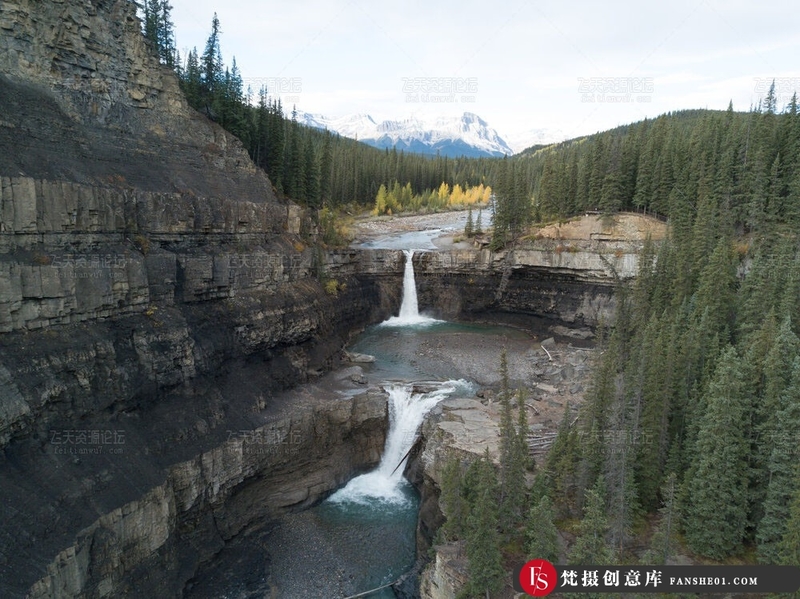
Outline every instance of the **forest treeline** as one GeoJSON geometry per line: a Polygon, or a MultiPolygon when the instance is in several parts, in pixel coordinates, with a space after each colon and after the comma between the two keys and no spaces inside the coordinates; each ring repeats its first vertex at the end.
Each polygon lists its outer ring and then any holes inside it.
{"type": "Polygon", "coordinates": [[[725,111],[696,110],[676,112],[522,155],[518,159],[530,184],[535,219],[563,218],[589,209],[611,214],[621,210],[639,210],[684,221],[696,211],[711,212],[711,202],[741,231],[763,231],[771,223],[796,223],[800,214],[800,171],[797,166],[798,135],[796,94],[779,112],[774,84],[763,102],[746,113],[734,111],[732,105],[725,111]]]}
{"type": "Polygon", "coordinates": [[[636,210],[682,221],[693,218],[695,210],[710,212],[711,196],[739,232],[763,231],[774,223],[796,224],[800,216],[800,171],[797,167],[797,96],[784,107],[778,107],[774,84],[761,104],[746,112],[697,110],[677,112],[551,146],[537,147],[507,159],[433,157],[388,150],[380,150],[330,132],[298,124],[295,111],[285,107],[265,88],[247,89],[234,57],[230,66],[225,65],[221,48],[222,28],[216,14],[211,21],[209,37],[202,52],[193,48],[183,60],[177,52],[169,0],[143,0],[141,7],[143,33],[163,63],[176,71],[188,102],[239,138],[257,164],[265,169],[279,192],[309,208],[374,208],[381,184],[388,190],[410,184],[413,196],[430,197],[443,183],[464,189],[482,184],[493,188],[495,241],[498,248],[523,234],[531,223],[567,218],[591,209],[610,214],[623,210],[636,210]]]}
{"type": "Polygon", "coordinates": [[[541,168],[537,194],[539,209],[562,215],[595,197],[602,212],[636,208],[670,216],[670,235],[662,244],[645,246],[635,284],[618,288],[619,307],[614,324],[601,344],[603,351],[594,371],[594,382],[575,427],[562,430],[542,474],[548,481],[550,495],[561,517],[579,517],[586,508],[589,491],[602,485],[608,522],[605,536],[617,560],[631,559],[631,544],[646,515],[659,513],[652,556],[673,556],[680,545],[696,556],[718,560],[753,555],[763,563],[799,564],[800,548],[800,251],[797,230],[800,214],[800,122],[795,95],[779,114],[773,85],[761,105],[747,113],[724,112],[678,113],[601,134],[580,144],[568,143],[529,160],[541,168]]]}
{"type": "Polygon", "coordinates": [[[222,51],[222,27],[216,15],[212,18],[209,36],[202,51],[193,48],[182,60],[176,48],[169,0],[144,0],[142,7],[143,33],[162,63],[176,71],[183,91],[190,105],[216,122],[240,139],[255,163],[265,170],[279,193],[315,211],[324,207],[333,210],[346,207],[361,210],[374,207],[381,186],[391,190],[397,182],[402,187],[410,185],[412,194],[423,198],[422,207],[427,206],[427,199],[445,183],[451,188],[458,184],[462,189],[485,184],[491,160],[416,155],[390,149],[381,150],[331,132],[300,125],[294,107],[286,107],[264,86],[254,89],[247,87],[234,57],[229,67],[224,61],[222,51]]]}
{"type": "Polygon", "coordinates": [[[800,315],[800,253],[796,235],[789,231],[752,239],[750,248],[728,228],[712,229],[701,223],[699,213],[682,235],[678,232],[658,247],[647,247],[639,275],[632,289],[619,288],[616,321],[601,344],[602,352],[594,368],[593,384],[574,426],[564,423],[540,475],[560,519],[585,518],[592,492],[602,493],[606,521],[602,534],[610,554],[590,556],[590,564],[602,559],[663,563],[679,552],[720,561],[734,556],[772,564],[800,564],[800,344],[797,326],[800,315]],[[648,521],[655,524],[649,551],[643,555],[634,552],[648,521]]]}
{"type": "MultiPolygon", "coordinates": [[[[618,310],[612,327],[601,326],[591,387],[577,412],[567,411],[546,461],[537,465],[536,483],[526,493],[527,523],[518,521],[493,550],[484,549],[469,563],[481,585],[470,590],[475,597],[497,587],[496,550],[513,556],[526,529],[535,531],[522,558],[552,557],[561,562],[592,564],[662,564],[680,554],[705,562],[735,559],[768,564],[800,565],[800,256],[798,178],[800,174],[800,122],[795,97],[780,113],[774,103],[774,87],[760,105],[744,115],[733,111],[676,113],[507,160],[507,172],[514,170],[533,186],[527,218],[561,216],[592,208],[610,215],[621,209],[639,209],[669,217],[670,235],[661,243],[646,242],[635,282],[617,287],[618,310]],[[552,542],[554,525],[577,535],[571,546],[552,542]],[[482,572],[495,572],[489,583],[482,572]]],[[[475,476],[453,482],[445,477],[442,497],[450,518],[461,519],[468,550],[483,505],[473,499],[466,510],[451,500],[453,484],[464,498],[477,497],[475,476]]],[[[491,479],[487,484],[495,503],[503,507],[503,495],[491,479]]],[[[496,478],[503,479],[502,455],[496,478]]]]}

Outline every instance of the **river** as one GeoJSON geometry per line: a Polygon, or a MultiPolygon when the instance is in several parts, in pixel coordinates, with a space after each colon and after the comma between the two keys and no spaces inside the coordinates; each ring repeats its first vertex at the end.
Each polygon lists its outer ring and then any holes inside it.
{"type": "MultiPolygon", "coordinates": [[[[502,345],[505,340],[528,341],[527,336],[518,331],[495,326],[463,325],[434,319],[419,313],[411,250],[407,250],[401,307],[398,315],[366,331],[351,347],[353,351],[375,356],[376,360],[363,370],[371,381],[377,381],[389,392],[390,426],[381,463],[374,471],[355,478],[317,507],[283,518],[268,538],[272,559],[270,574],[279,596],[293,599],[347,597],[393,582],[410,569],[415,560],[415,534],[418,505],[417,492],[402,476],[406,455],[426,414],[441,400],[450,396],[474,397],[478,384],[462,377],[469,368],[444,359],[409,359],[409,355],[423,356],[441,346],[442,340],[455,339],[460,346],[483,347],[487,337],[498,339],[496,345],[502,345]],[[424,383],[425,393],[413,393],[414,384],[424,383]]],[[[390,587],[367,595],[372,598],[396,597],[390,587]]],[[[451,350],[443,348],[443,355],[451,350]]]]}
{"type": "MultiPolygon", "coordinates": [[[[225,590],[217,595],[230,599],[277,597],[292,599],[343,599],[394,582],[412,567],[416,558],[416,526],[419,504],[418,493],[403,476],[405,457],[426,414],[448,396],[473,397],[479,386],[496,384],[500,348],[508,347],[520,357],[531,344],[530,336],[518,330],[497,326],[451,323],[427,317],[419,312],[411,251],[407,251],[402,304],[398,315],[366,330],[348,349],[375,357],[375,361],[361,366],[370,386],[380,386],[388,393],[390,425],[380,465],[374,471],[354,477],[349,483],[314,508],[284,516],[248,543],[249,556],[236,556],[235,548],[229,551],[237,565],[238,577],[221,565],[220,575],[229,581],[216,586],[225,590]],[[254,555],[252,547],[264,548],[254,555]]],[[[396,597],[391,587],[367,595],[370,599],[396,597]]],[[[213,596],[199,590],[193,597],[213,596]]]]}

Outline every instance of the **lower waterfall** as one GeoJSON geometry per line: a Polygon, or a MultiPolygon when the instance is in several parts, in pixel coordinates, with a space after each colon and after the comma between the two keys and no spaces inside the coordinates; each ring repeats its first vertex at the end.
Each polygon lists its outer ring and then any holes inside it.
{"type": "Polygon", "coordinates": [[[383,455],[379,466],[371,472],[354,478],[343,488],[331,496],[327,501],[337,503],[351,502],[366,504],[375,501],[398,503],[404,503],[409,500],[405,489],[408,485],[403,476],[404,464],[407,454],[416,438],[417,431],[425,416],[439,401],[457,392],[470,395],[475,392],[471,384],[463,380],[452,380],[442,383],[425,383],[426,386],[437,386],[438,388],[422,393],[414,393],[414,384],[394,384],[388,388],[390,426],[383,455]]]}

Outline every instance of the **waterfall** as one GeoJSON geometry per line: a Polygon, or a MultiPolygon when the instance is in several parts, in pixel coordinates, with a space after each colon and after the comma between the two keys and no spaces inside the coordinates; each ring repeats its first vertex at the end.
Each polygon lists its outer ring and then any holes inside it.
{"type": "Polygon", "coordinates": [[[406,260],[404,271],[403,290],[403,295],[398,319],[406,321],[419,318],[417,293],[413,263],[413,250],[405,250],[406,260]]]}
{"type": "Polygon", "coordinates": [[[403,287],[403,293],[399,315],[396,317],[391,317],[382,324],[386,326],[396,326],[425,325],[439,322],[438,320],[428,317],[419,314],[413,259],[414,250],[403,250],[406,257],[404,272],[403,287]]]}
{"type": "Polygon", "coordinates": [[[343,488],[331,496],[328,501],[339,503],[349,502],[366,504],[378,501],[393,503],[405,503],[407,499],[403,491],[406,484],[403,475],[405,457],[415,440],[417,431],[425,416],[438,402],[457,391],[471,395],[474,391],[471,384],[462,380],[453,380],[442,383],[433,383],[439,388],[423,393],[413,393],[413,384],[396,384],[389,387],[389,415],[390,425],[385,444],[384,452],[379,466],[373,471],[353,479],[343,488]]]}
{"type": "MultiPolygon", "coordinates": [[[[328,501],[335,503],[345,503],[372,504],[377,501],[397,504],[407,502],[407,497],[404,491],[407,485],[402,476],[404,468],[402,464],[415,439],[417,431],[425,416],[439,401],[458,390],[472,394],[471,384],[464,381],[448,381],[443,383],[425,383],[434,389],[424,393],[414,393],[412,384],[392,384],[388,386],[389,402],[389,428],[383,455],[379,466],[371,472],[353,479],[342,489],[333,494],[328,501]]],[[[419,314],[413,260],[414,250],[403,250],[406,257],[403,284],[403,293],[399,315],[388,319],[379,326],[400,326],[425,325],[442,322],[419,314]]]]}

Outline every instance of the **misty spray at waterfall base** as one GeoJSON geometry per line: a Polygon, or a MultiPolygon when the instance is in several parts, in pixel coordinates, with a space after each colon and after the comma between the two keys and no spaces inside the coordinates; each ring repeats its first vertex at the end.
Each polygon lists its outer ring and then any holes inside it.
{"type": "Polygon", "coordinates": [[[404,250],[406,260],[404,269],[403,292],[400,310],[398,316],[389,318],[378,326],[391,326],[400,327],[420,325],[424,326],[436,323],[443,322],[423,315],[422,316],[419,312],[413,261],[414,250],[404,250]]]}

